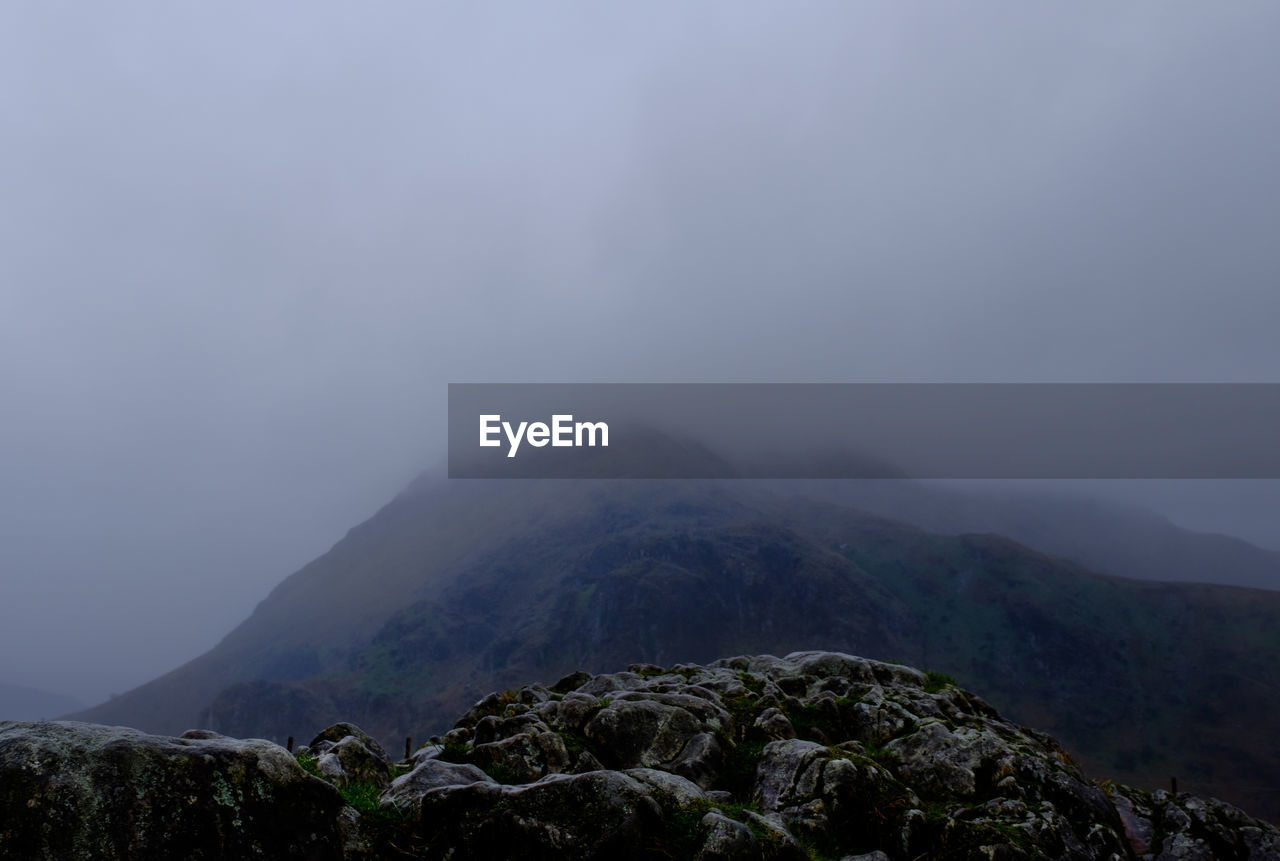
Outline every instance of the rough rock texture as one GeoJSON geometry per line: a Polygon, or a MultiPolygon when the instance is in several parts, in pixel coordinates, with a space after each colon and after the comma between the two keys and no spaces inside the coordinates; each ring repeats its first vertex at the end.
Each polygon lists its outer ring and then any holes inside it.
{"type": "Polygon", "coordinates": [[[389,756],[379,743],[358,727],[348,722],[340,722],[329,727],[318,734],[308,746],[312,752],[318,756],[329,749],[331,745],[341,742],[348,738],[353,738],[370,753],[387,763],[391,761],[389,756]]]}
{"type": "Polygon", "coordinates": [[[353,817],[335,788],[305,773],[283,747],[261,740],[237,740],[206,733],[189,733],[190,739],[147,735],[130,729],[69,722],[0,723],[0,859],[169,859],[278,858],[339,859],[357,845],[353,817]]]}
{"type": "Polygon", "coordinates": [[[917,859],[1280,859],[1280,830],[1219,801],[1090,782],[1051,737],[1007,722],[980,699],[934,674],[835,653],[808,652],[779,657],[738,657],[703,666],[641,667],[606,675],[575,674],[548,688],[538,685],[488,696],[475,705],[444,738],[393,764],[355,726],[338,724],[315,739],[297,760],[341,789],[306,775],[282,749],[265,742],[209,737],[170,739],[81,724],[0,724],[0,856],[8,858],[208,857],[608,859],[860,859],[874,861],[917,859]]]}
{"type": "Polygon", "coordinates": [[[1086,778],[1053,738],[1003,720],[987,703],[932,673],[834,653],[805,652],[786,657],[738,657],[703,666],[633,666],[629,671],[595,676],[579,673],[548,688],[539,686],[489,696],[477,704],[438,745],[419,754],[423,759],[474,763],[504,786],[466,784],[414,793],[421,802],[426,848],[446,856],[501,855],[514,858],[675,857],[764,859],[779,858],[1038,858],[1069,859],[1280,858],[1280,832],[1222,802],[1097,785],[1086,778]]]}
{"type": "MultiPolygon", "coordinates": [[[[371,784],[382,788],[387,786],[391,779],[388,763],[368,749],[355,735],[349,735],[335,743],[321,741],[316,766],[321,775],[337,786],[341,787],[356,784],[371,784]]],[[[311,752],[317,753],[314,747],[311,752]]]]}

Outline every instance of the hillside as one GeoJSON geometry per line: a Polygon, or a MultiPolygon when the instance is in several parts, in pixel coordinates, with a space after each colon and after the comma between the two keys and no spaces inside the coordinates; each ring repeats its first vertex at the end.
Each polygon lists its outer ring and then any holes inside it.
{"type": "Polygon", "coordinates": [[[449,482],[421,480],[324,555],[281,584],[245,623],[209,653],[177,671],[79,716],[173,734],[197,725],[236,735],[301,738],[340,718],[356,720],[388,743],[441,731],[447,718],[487,691],[583,668],[597,670],[633,662],[707,661],[719,654],[829,648],[931,666],[983,691],[1013,718],[1055,731],[1092,771],[1156,788],[1176,775],[1185,787],[1215,794],[1279,820],[1280,760],[1268,716],[1280,710],[1280,593],[1225,587],[1145,582],[1100,575],[993,535],[934,535],[849,508],[729,483],[449,482]]]}
{"type": "Polygon", "coordinates": [[[1106,500],[1040,490],[984,489],[909,481],[869,480],[844,482],[816,481],[791,483],[798,495],[827,500],[942,534],[992,533],[1003,535],[1039,551],[1064,558],[1100,572],[1138,579],[1219,584],[1280,590],[1280,552],[1262,548],[1235,537],[1186,529],[1151,511],[1106,500]]]}

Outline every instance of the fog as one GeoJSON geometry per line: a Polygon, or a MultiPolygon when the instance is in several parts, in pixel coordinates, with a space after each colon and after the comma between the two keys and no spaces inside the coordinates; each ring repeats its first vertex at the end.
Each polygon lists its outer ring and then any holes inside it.
{"type": "MultiPolygon", "coordinates": [[[[9,3],[0,8],[0,572],[0,680],[95,700],[147,680],[212,646],[284,576],[320,553],[442,455],[448,381],[1277,381],[1280,199],[1280,56],[1274,50],[1280,7],[1270,3],[895,3],[453,3],[9,3]]],[[[1161,507],[1187,526],[1227,530],[1280,548],[1280,496],[1270,484],[1110,487],[1161,507]]]]}

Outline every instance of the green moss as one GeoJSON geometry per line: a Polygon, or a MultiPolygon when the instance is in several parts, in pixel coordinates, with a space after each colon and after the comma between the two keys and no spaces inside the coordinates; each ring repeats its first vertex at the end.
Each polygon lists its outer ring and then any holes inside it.
{"type": "Polygon", "coordinates": [[[867,758],[871,759],[883,766],[890,768],[898,764],[900,760],[897,754],[878,742],[871,741],[864,744],[867,758]]]}
{"type": "Polygon", "coordinates": [[[738,798],[747,797],[753,788],[758,765],[765,743],[763,739],[743,739],[730,747],[726,754],[722,777],[724,788],[738,798]]]}
{"type": "Polygon", "coordinates": [[[571,762],[576,761],[581,754],[588,749],[587,742],[584,736],[559,730],[558,734],[564,745],[571,762]]]}
{"type": "Polygon", "coordinates": [[[860,701],[850,697],[841,697],[834,699],[819,700],[809,703],[804,703],[786,708],[785,712],[799,738],[830,744],[854,737],[853,707],[860,701]]]}
{"type": "Polygon", "coordinates": [[[722,705],[732,718],[739,732],[752,725],[759,711],[755,697],[750,695],[744,695],[732,696],[726,695],[721,697],[722,705]]]}
{"type": "Polygon", "coordinates": [[[513,785],[525,782],[525,776],[500,761],[481,765],[482,770],[500,784],[507,785],[513,785]]]}
{"type": "Polygon", "coordinates": [[[660,850],[664,856],[676,858],[691,858],[696,856],[704,839],[701,822],[707,813],[716,810],[725,816],[746,825],[757,839],[771,844],[777,840],[777,835],[745,816],[748,811],[759,813],[758,807],[747,803],[715,803],[708,800],[700,799],[675,811],[665,819],[665,833],[660,850]]]}
{"type": "Polygon", "coordinates": [[[832,861],[845,855],[833,840],[827,837],[813,837],[806,835],[793,835],[797,843],[811,861],[832,861]]]}
{"type": "Polygon", "coordinates": [[[757,675],[747,672],[739,673],[739,678],[746,688],[758,696],[764,693],[765,687],[765,680],[757,675]]]}

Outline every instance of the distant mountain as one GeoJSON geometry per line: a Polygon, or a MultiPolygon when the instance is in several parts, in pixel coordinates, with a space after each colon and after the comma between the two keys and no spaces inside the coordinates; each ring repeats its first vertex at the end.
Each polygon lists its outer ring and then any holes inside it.
{"type": "Polygon", "coordinates": [[[1003,535],[1042,552],[1060,556],[1103,573],[1149,580],[1208,583],[1280,590],[1280,552],[1261,548],[1235,537],[1183,529],[1159,514],[1138,507],[1101,499],[1039,491],[980,490],[911,481],[868,480],[797,482],[786,484],[794,493],[832,501],[943,534],[992,533],[1003,535]]]}
{"type": "Polygon", "coordinates": [[[387,742],[441,732],[447,720],[482,695],[535,677],[551,681],[576,668],[599,670],[632,662],[702,662],[723,654],[829,649],[909,662],[951,674],[1016,719],[1054,732],[1096,773],[1148,785],[1165,785],[1172,774],[1187,788],[1227,798],[1258,814],[1280,820],[1280,757],[1271,716],[1280,712],[1280,593],[1230,587],[1141,581],[1102,575],[996,535],[940,535],[868,514],[853,507],[735,482],[447,481],[423,478],[321,557],[280,584],[243,624],[204,657],[78,717],[172,734],[199,725],[235,735],[299,739],[340,718],[354,720],[387,742]]]}
{"type": "Polygon", "coordinates": [[[0,683],[0,721],[6,720],[19,721],[53,719],[84,708],[84,704],[74,698],[29,687],[0,683]]]}

